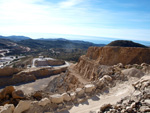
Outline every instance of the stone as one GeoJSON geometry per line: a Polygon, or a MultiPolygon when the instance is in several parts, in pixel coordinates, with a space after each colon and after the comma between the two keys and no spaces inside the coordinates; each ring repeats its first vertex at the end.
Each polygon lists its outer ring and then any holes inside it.
{"type": "Polygon", "coordinates": [[[144,67],[142,66],[147,66],[147,64],[146,63],[142,63],[141,66],[144,67]]]}
{"type": "Polygon", "coordinates": [[[16,90],[15,89],[13,86],[6,86],[0,93],[0,99],[2,99],[6,98],[7,95],[12,95],[12,92],[16,90]]]}
{"type": "Polygon", "coordinates": [[[133,108],[131,109],[135,108],[136,104],[136,102],[134,102],[130,105],[130,108],[133,108]]]}
{"type": "Polygon", "coordinates": [[[80,88],[78,88],[77,87],[76,92],[78,96],[83,96],[84,94],[84,89],[80,88]]]}
{"type": "Polygon", "coordinates": [[[77,93],[73,92],[71,93],[70,94],[71,100],[75,100],[76,96],[76,94],[77,93]]]}
{"type": "Polygon", "coordinates": [[[12,93],[12,97],[15,99],[21,99],[25,98],[25,96],[22,90],[16,90],[18,91],[13,91],[12,93]]]}
{"type": "Polygon", "coordinates": [[[41,99],[38,103],[38,105],[43,106],[44,106],[50,103],[50,100],[48,98],[45,98],[41,99]]]}
{"type": "Polygon", "coordinates": [[[34,98],[38,100],[41,100],[42,98],[42,93],[38,91],[39,92],[35,92],[33,95],[34,98]]]}
{"type": "Polygon", "coordinates": [[[112,81],[112,77],[109,76],[109,75],[105,75],[103,76],[104,80],[109,81],[109,82],[112,81]]]}
{"type": "Polygon", "coordinates": [[[85,91],[86,93],[90,93],[95,89],[95,85],[91,84],[88,84],[83,87],[85,87],[85,91]]]}
{"type": "Polygon", "coordinates": [[[63,101],[63,96],[59,94],[53,94],[55,95],[50,95],[50,99],[52,103],[56,103],[56,104],[64,102],[63,101]]]}
{"type": "Polygon", "coordinates": [[[150,105],[150,99],[146,99],[144,102],[149,105],[150,105]]]}
{"type": "Polygon", "coordinates": [[[121,71],[125,76],[132,77],[136,77],[140,78],[140,77],[144,76],[144,73],[138,69],[134,68],[129,68],[131,69],[125,69],[121,71]]]}
{"type": "Polygon", "coordinates": [[[141,106],[140,109],[141,112],[145,112],[149,110],[150,112],[150,108],[147,106],[141,106]]]}
{"type": "Polygon", "coordinates": [[[102,112],[106,111],[112,108],[112,105],[110,104],[105,104],[101,106],[100,109],[102,112]]]}
{"type": "Polygon", "coordinates": [[[122,63],[118,63],[117,65],[119,68],[123,68],[123,64],[122,63]]]}
{"type": "Polygon", "coordinates": [[[14,108],[14,113],[21,113],[29,109],[31,105],[31,101],[21,101],[23,100],[19,101],[19,102],[15,109],[14,108]]]}
{"type": "Polygon", "coordinates": [[[130,113],[132,113],[133,109],[132,108],[128,106],[127,108],[126,106],[126,111],[130,113]]]}
{"type": "Polygon", "coordinates": [[[67,93],[63,93],[62,96],[63,96],[63,100],[66,101],[70,101],[71,99],[71,98],[67,93]]]}
{"type": "Polygon", "coordinates": [[[13,104],[5,104],[5,106],[4,106],[0,109],[0,113],[13,113],[14,109],[15,108],[13,104]]]}
{"type": "Polygon", "coordinates": [[[103,87],[105,84],[105,82],[103,78],[101,78],[100,80],[99,78],[98,84],[97,84],[99,88],[103,88],[103,87]]]}

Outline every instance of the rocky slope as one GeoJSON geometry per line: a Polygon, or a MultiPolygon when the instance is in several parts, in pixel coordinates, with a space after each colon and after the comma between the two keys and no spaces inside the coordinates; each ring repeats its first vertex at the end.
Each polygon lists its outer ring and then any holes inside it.
{"type": "Polygon", "coordinates": [[[22,84],[35,81],[37,79],[47,77],[54,75],[59,74],[66,71],[67,68],[65,67],[61,68],[57,68],[59,69],[51,68],[40,68],[32,69],[32,68],[28,70],[24,71],[19,70],[14,68],[10,68],[6,69],[7,68],[1,69],[0,70],[0,87],[8,86],[9,85],[13,85],[22,84]]]}
{"type": "MultiPolygon", "coordinates": [[[[60,91],[56,90],[55,89],[54,94],[50,94],[49,92],[45,93],[46,92],[37,92],[29,97],[23,95],[22,91],[17,91],[12,87],[7,87],[3,90],[0,93],[0,97],[4,106],[0,108],[0,111],[4,113],[10,112],[11,113],[20,113],[20,111],[26,113],[31,113],[35,112],[39,113],[44,112],[44,113],[49,112],[64,112],[64,110],[68,110],[66,112],[76,113],[77,110],[71,108],[75,106],[83,105],[81,110],[80,106],[79,108],[81,113],[89,112],[90,108],[89,107],[86,111],[86,108],[83,103],[88,101],[86,101],[90,98],[93,98],[93,101],[97,101],[95,106],[96,108],[100,106],[101,106],[100,111],[100,112],[111,111],[117,112],[129,110],[129,106],[132,111],[139,111],[145,112],[145,107],[147,112],[149,110],[148,106],[150,105],[143,103],[139,105],[139,101],[142,102],[148,102],[149,96],[147,96],[148,92],[146,92],[146,96],[144,96],[144,91],[150,91],[146,89],[150,86],[149,75],[148,78],[143,78],[139,80],[145,74],[142,69],[145,67],[150,67],[150,66],[146,64],[141,64],[143,65],[135,65],[138,66],[132,65],[126,69],[122,67],[119,66],[121,65],[113,66],[109,66],[114,69],[116,68],[120,69],[120,73],[115,72],[113,75],[105,75],[97,80],[95,81],[90,82],[86,84],[78,85],[76,84],[82,84],[78,82],[80,80],[75,80],[76,76],[74,75],[69,76],[70,72],[66,75],[63,76],[65,77],[60,76],[60,80],[59,78],[54,85],[54,89],[61,88],[59,89],[64,89],[68,87],[71,82],[76,87],[68,90],[68,89],[60,91]],[[135,91],[137,90],[143,92],[141,93],[136,93],[132,96],[133,92],[132,92],[135,87],[135,91]],[[117,102],[118,101],[121,105],[112,105],[111,103],[117,102]],[[122,101],[123,100],[125,104],[127,102],[126,106],[122,105],[122,101]],[[106,103],[110,102],[110,104],[107,104],[103,105],[104,101],[106,103]],[[135,83],[131,80],[137,81],[138,79],[139,81],[135,83]],[[127,100],[132,98],[130,96],[134,99],[130,101],[127,100]],[[134,104],[132,107],[133,109],[130,107],[133,102],[134,104]],[[130,87],[129,85],[132,84],[133,82],[134,84],[130,87]],[[113,87],[115,87],[114,91],[112,92],[113,87]],[[136,106],[138,106],[137,110],[135,110],[136,106]],[[137,67],[141,67],[140,69],[137,69],[137,67]],[[123,77],[125,79],[120,79],[120,77],[122,78],[123,77]],[[124,98],[121,100],[121,97],[125,97],[124,98]],[[124,84],[125,85],[120,85],[120,84],[124,84]],[[113,100],[113,99],[117,99],[118,100],[113,100]],[[132,82],[127,82],[130,81],[132,82]],[[9,101],[7,100],[10,99],[9,101]],[[144,99],[143,101],[141,100],[144,99]]],[[[89,106],[91,107],[91,103],[89,100],[89,106]]],[[[52,85],[50,82],[49,87],[52,85]]],[[[48,90],[50,89],[45,89],[48,90]]]]}
{"type": "MultiPolygon", "coordinates": [[[[75,67],[75,68],[83,77],[91,80],[95,80],[101,76],[102,76],[105,74],[111,75],[112,74],[116,71],[120,71],[116,69],[112,69],[111,67],[108,66],[115,65],[117,64],[124,68],[124,65],[133,64],[140,64],[144,62],[149,64],[150,62],[150,55],[149,57],[150,52],[150,48],[144,48],[126,47],[109,47],[105,46],[107,47],[90,47],[88,50],[86,55],[80,57],[79,61],[75,67]],[[102,72],[101,71],[101,70],[106,70],[102,72]],[[119,63],[120,63],[122,64],[118,64],[119,63]],[[104,67],[106,68],[103,68],[104,67]]],[[[125,69],[127,67],[126,65],[125,69]]]]}
{"type": "Polygon", "coordinates": [[[109,112],[110,113],[126,113],[124,112],[129,113],[149,113],[150,111],[150,75],[149,75],[142,77],[140,80],[134,83],[133,82],[133,87],[135,88],[134,92],[130,95],[129,95],[124,98],[123,98],[115,104],[111,105],[113,104],[106,104],[102,106],[101,107],[99,113],[109,112]]]}
{"type": "MultiPolygon", "coordinates": [[[[128,48],[116,47],[104,47],[100,48],[96,47],[90,47],[86,55],[80,57],[80,59],[78,63],[69,67],[65,73],[57,77],[52,81],[49,84],[43,91],[35,92],[35,94],[29,96],[23,99],[19,99],[18,103],[14,107],[13,103],[6,104],[0,108],[1,112],[6,111],[12,113],[17,113],[21,112],[28,113],[38,112],[36,113],[47,112],[64,112],[66,109],[66,112],[76,113],[78,111],[82,112],[80,113],[90,112],[91,107],[99,108],[99,112],[125,112],[145,112],[149,110],[149,105],[141,102],[149,102],[147,94],[149,94],[149,89],[150,84],[149,77],[148,78],[144,75],[150,75],[150,68],[149,61],[150,57],[146,54],[150,53],[150,48],[132,48],[126,47],[128,48]],[[94,105],[90,105],[91,101],[87,101],[91,98],[93,102],[96,101],[94,105]],[[139,93],[132,95],[133,91],[139,91],[143,93],[139,93]],[[84,106],[84,101],[86,105],[92,106],[88,108],[84,106]],[[77,107],[75,111],[75,106],[80,107],[80,111],[77,107]],[[120,105],[116,104],[117,100],[120,105]],[[126,105],[122,104],[123,100],[126,105]],[[131,106],[132,102],[135,105],[131,106]],[[145,76],[147,78],[140,78],[145,76]],[[103,104],[107,102],[104,106],[103,104]],[[145,94],[146,91],[146,96],[144,96],[145,94]],[[135,81],[139,81],[135,83],[135,81]]],[[[41,75],[45,77],[52,74],[56,74],[59,72],[63,72],[63,70],[39,69],[34,69],[36,70],[20,72],[20,76],[21,75],[25,74],[25,76],[29,75],[33,75],[36,77],[41,77],[41,75]]],[[[7,90],[4,89],[0,94],[0,98],[4,100],[17,100],[13,98],[12,99],[13,91],[11,93],[7,90]],[[3,93],[8,92],[9,93],[3,93]]]]}

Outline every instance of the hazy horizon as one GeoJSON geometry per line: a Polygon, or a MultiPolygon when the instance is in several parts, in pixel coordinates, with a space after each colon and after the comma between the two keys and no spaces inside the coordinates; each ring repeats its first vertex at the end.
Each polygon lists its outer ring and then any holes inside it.
{"type": "MultiPolygon", "coordinates": [[[[23,36],[28,37],[32,39],[42,39],[40,38],[49,39],[54,39],[61,38],[69,40],[77,40],[91,42],[97,44],[107,44],[113,41],[118,40],[128,40],[143,44],[149,46],[150,46],[150,41],[139,40],[127,39],[112,38],[106,37],[100,37],[90,36],[76,35],[70,35],[66,34],[68,35],[58,34],[52,34],[50,35],[48,36],[50,37],[39,37],[35,38],[25,35],[8,35],[11,36],[23,36]]],[[[1,34],[0,36],[2,36],[1,34]]]]}
{"type": "MultiPolygon", "coordinates": [[[[150,1],[148,0],[128,0],[124,1],[112,0],[107,1],[101,0],[93,0],[95,1],[89,0],[53,0],[0,0],[0,35],[8,36],[11,35],[19,35],[28,36],[34,38],[43,38],[41,37],[47,38],[52,36],[50,35],[56,35],[55,37],[61,34],[62,38],[66,38],[64,36],[74,35],[94,37],[98,38],[95,40],[101,40],[97,37],[105,37],[122,39],[127,40],[137,40],[150,41],[150,1]]],[[[67,37],[72,41],[73,37],[67,37]]],[[[76,37],[76,40],[80,40],[80,37],[76,37]]],[[[94,39],[89,39],[92,40],[94,39]]]]}

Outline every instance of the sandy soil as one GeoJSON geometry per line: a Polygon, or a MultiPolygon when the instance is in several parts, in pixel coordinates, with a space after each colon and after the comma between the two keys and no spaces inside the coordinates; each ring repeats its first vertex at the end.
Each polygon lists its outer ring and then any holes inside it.
{"type": "Polygon", "coordinates": [[[103,104],[109,104],[107,103],[114,104],[119,101],[123,98],[133,93],[134,92],[134,88],[132,86],[132,82],[133,84],[136,80],[137,82],[137,78],[133,78],[131,79],[129,80],[131,81],[127,81],[122,83],[117,83],[116,86],[110,89],[109,92],[105,93],[102,95],[98,95],[94,96],[86,101],[86,102],[79,104],[76,105],[69,110],[68,111],[60,112],[63,113],[90,113],[90,111],[92,111],[96,113],[96,111],[98,111],[103,104]]]}

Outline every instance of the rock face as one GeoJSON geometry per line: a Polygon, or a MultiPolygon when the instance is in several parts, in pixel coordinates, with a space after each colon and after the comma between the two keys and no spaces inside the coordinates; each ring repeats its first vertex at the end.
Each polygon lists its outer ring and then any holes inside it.
{"type": "Polygon", "coordinates": [[[36,61],[36,65],[37,67],[42,66],[58,66],[66,64],[65,63],[65,61],[61,60],[46,60],[42,61],[36,61]]]}
{"type": "Polygon", "coordinates": [[[0,69],[0,77],[5,77],[12,76],[14,74],[18,73],[20,70],[16,68],[2,68],[4,69],[0,69]]]}
{"type": "Polygon", "coordinates": [[[36,79],[41,78],[47,77],[53,75],[59,74],[66,71],[67,69],[68,68],[64,67],[59,69],[47,68],[40,68],[36,70],[26,72],[22,71],[18,73],[8,77],[7,76],[3,77],[0,76],[0,87],[11,85],[14,85],[19,83],[20,84],[31,82],[35,81],[36,79]]]}
{"type": "Polygon", "coordinates": [[[147,54],[150,54],[150,48],[145,48],[127,47],[109,47],[105,46],[107,47],[90,47],[87,52],[87,54],[80,57],[79,61],[75,67],[74,69],[78,72],[85,78],[92,80],[96,80],[100,77],[104,75],[111,75],[115,72],[114,71],[110,66],[115,65],[119,63],[121,64],[120,67],[121,69],[124,65],[131,64],[140,64],[144,62],[149,64],[150,62],[150,56],[147,54]]]}
{"type": "Polygon", "coordinates": [[[120,62],[124,64],[122,65],[131,64],[140,64],[144,62],[149,64],[150,62],[150,56],[147,55],[150,54],[150,48],[143,48],[127,47],[90,47],[88,50],[87,54],[84,56],[87,57],[92,60],[94,60],[100,64],[103,65],[114,65],[120,63],[120,62]]]}

